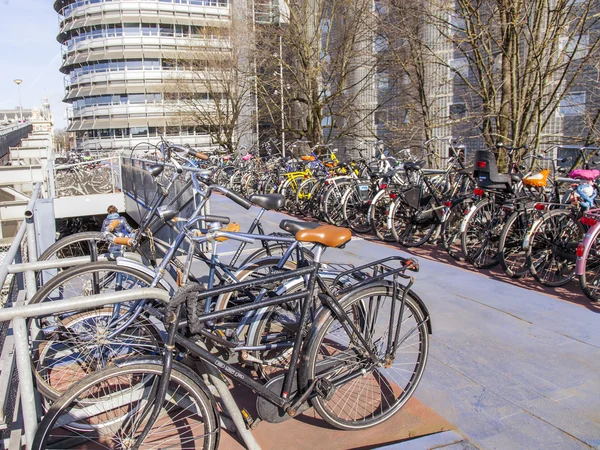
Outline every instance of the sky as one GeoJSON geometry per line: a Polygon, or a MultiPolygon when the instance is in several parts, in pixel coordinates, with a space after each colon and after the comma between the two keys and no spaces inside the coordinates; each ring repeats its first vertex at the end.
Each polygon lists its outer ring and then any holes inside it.
{"type": "Polygon", "coordinates": [[[66,104],[61,102],[64,95],[64,76],[59,70],[61,59],[61,46],[56,39],[59,26],[58,14],[53,9],[54,0],[0,0],[0,109],[19,107],[18,89],[13,79],[22,79],[21,90],[22,105],[24,109],[39,107],[44,103],[44,97],[48,98],[53,115],[55,128],[60,129],[66,126],[66,104]]]}

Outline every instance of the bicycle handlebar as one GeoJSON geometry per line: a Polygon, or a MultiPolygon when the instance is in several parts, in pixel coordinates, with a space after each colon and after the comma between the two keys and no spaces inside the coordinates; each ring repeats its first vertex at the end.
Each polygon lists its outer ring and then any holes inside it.
{"type": "Polygon", "coordinates": [[[189,155],[194,156],[199,159],[205,161],[209,159],[208,155],[202,152],[198,152],[188,148],[178,145],[170,143],[169,147],[183,152],[189,155]]]}

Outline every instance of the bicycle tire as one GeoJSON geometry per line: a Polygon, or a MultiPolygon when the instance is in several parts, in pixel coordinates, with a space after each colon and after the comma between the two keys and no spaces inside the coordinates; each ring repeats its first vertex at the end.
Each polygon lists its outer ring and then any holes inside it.
{"type": "Polygon", "coordinates": [[[322,201],[322,210],[326,221],[333,225],[338,226],[344,225],[344,222],[341,202],[345,192],[351,182],[348,180],[338,180],[328,186],[323,194],[322,201]]]}
{"type": "Polygon", "coordinates": [[[357,185],[350,185],[342,198],[342,218],[352,231],[362,234],[369,232],[372,228],[370,221],[370,216],[369,211],[373,195],[373,186],[369,183],[368,188],[369,192],[368,196],[368,200],[361,196],[357,185]]]}
{"type": "Polygon", "coordinates": [[[542,285],[552,287],[562,286],[570,282],[575,277],[576,249],[579,243],[583,240],[585,233],[584,227],[571,210],[566,209],[550,210],[534,223],[530,231],[531,238],[527,251],[527,257],[531,274],[542,285]]]}
{"type": "Polygon", "coordinates": [[[454,202],[453,202],[447,217],[442,226],[441,239],[441,244],[445,251],[454,259],[458,261],[464,261],[466,259],[462,250],[460,227],[469,209],[470,198],[464,198],[454,202]]]}
{"type": "Polygon", "coordinates": [[[526,277],[530,272],[527,257],[527,251],[523,247],[523,243],[527,235],[529,228],[533,224],[531,212],[525,211],[516,211],[509,217],[504,226],[500,236],[498,249],[499,255],[499,262],[506,275],[516,279],[526,277]]]}
{"type": "Polygon", "coordinates": [[[590,236],[590,247],[586,258],[584,262],[584,266],[582,272],[579,276],[580,287],[586,296],[593,302],[600,302],[600,243],[598,240],[600,236],[600,231],[596,230],[592,236],[590,236]]]}
{"type": "Polygon", "coordinates": [[[388,192],[381,191],[381,194],[377,194],[374,199],[370,209],[370,222],[372,227],[372,231],[379,240],[386,242],[396,242],[391,231],[388,227],[388,213],[393,204],[393,199],[388,192]]]}
{"type": "Polygon", "coordinates": [[[461,234],[461,242],[462,250],[468,262],[478,269],[491,269],[499,264],[498,240],[506,217],[506,212],[498,204],[487,199],[483,199],[474,206],[474,210],[468,214],[463,223],[464,230],[461,234]]]}
{"type": "MultiPolygon", "coordinates": [[[[38,450],[81,448],[82,442],[88,441],[92,446],[83,448],[93,448],[97,445],[105,446],[112,443],[109,448],[129,448],[126,443],[132,443],[144,427],[144,413],[154,406],[153,402],[146,401],[144,394],[152,391],[162,376],[162,364],[151,363],[109,367],[86,378],[71,387],[49,410],[39,425],[32,448],[38,450]],[[142,416],[129,434],[124,429],[124,423],[136,422],[137,416],[142,416]],[[86,433],[81,432],[81,428],[88,429],[86,433]]],[[[155,424],[156,436],[151,429],[141,448],[171,448],[212,450],[218,447],[220,429],[214,404],[198,378],[190,376],[176,361],[170,375],[165,407],[155,424]],[[198,439],[199,434],[204,438],[201,444],[198,439]],[[172,427],[167,434],[168,426],[172,427]],[[175,441],[175,447],[170,443],[175,441]]]]}
{"type": "Polygon", "coordinates": [[[98,248],[98,254],[108,253],[108,244],[104,236],[101,232],[79,232],[60,239],[50,246],[38,257],[38,261],[44,261],[56,258],[65,258],[79,256],[86,256],[90,254],[90,249],[98,248]],[[101,243],[106,245],[100,245],[96,244],[96,247],[89,247],[93,243],[101,243]],[[85,243],[87,243],[87,248],[85,243]]]}
{"type": "MultiPolygon", "coordinates": [[[[388,368],[374,368],[372,364],[361,368],[362,376],[355,377],[334,390],[328,389],[311,400],[312,406],[327,423],[337,428],[347,430],[356,430],[368,428],[383,422],[400,410],[413,394],[424,373],[429,349],[429,338],[425,312],[421,307],[421,302],[413,291],[407,291],[405,307],[400,318],[398,297],[402,295],[403,286],[398,286],[397,309],[398,320],[408,333],[402,336],[401,346],[393,357],[387,360],[388,368]],[[400,386],[401,371],[393,366],[412,367],[414,363],[414,369],[402,369],[409,374],[400,386]],[[350,410],[342,411],[350,400],[355,400],[355,404],[350,410]],[[356,396],[364,394],[368,395],[368,401],[360,402],[356,396]],[[334,411],[341,401],[345,401],[338,413],[334,411]],[[406,358],[409,362],[397,364],[397,359],[406,358]],[[379,399],[384,399],[388,405],[374,403],[379,399]],[[379,387],[380,391],[385,386],[387,393],[375,392],[379,387]],[[418,339],[418,343],[408,342],[414,340],[415,332],[418,339]],[[412,318],[416,325],[406,323],[412,318]],[[335,405],[331,404],[334,399],[338,400],[335,405]],[[393,377],[390,369],[396,370],[393,377]],[[343,415],[351,417],[339,417],[343,415]]],[[[330,333],[332,326],[338,319],[330,310],[326,310],[315,321],[315,325],[309,334],[307,351],[303,354],[300,375],[300,385],[305,385],[311,380],[327,377],[330,384],[346,375],[352,375],[344,372],[354,365],[355,371],[362,365],[369,364],[364,356],[368,351],[354,339],[348,339],[348,345],[344,351],[343,334],[348,332],[341,325],[330,333]],[[343,352],[347,353],[342,359],[339,355],[343,352]],[[331,356],[331,360],[327,362],[326,356],[331,356]],[[338,369],[336,362],[341,365],[338,369]]],[[[340,300],[340,306],[348,314],[352,306],[362,302],[366,311],[374,311],[379,313],[370,317],[371,312],[367,313],[361,333],[365,334],[367,325],[373,330],[370,336],[365,336],[366,342],[379,342],[372,336],[379,329],[388,331],[386,313],[381,314],[381,306],[387,297],[393,302],[393,286],[389,283],[381,283],[376,285],[366,286],[350,293],[340,300]],[[380,325],[376,323],[379,318],[383,319],[380,325]]],[[[379,351],[384,345],[372,347],[380,358],[379,351]]]]}

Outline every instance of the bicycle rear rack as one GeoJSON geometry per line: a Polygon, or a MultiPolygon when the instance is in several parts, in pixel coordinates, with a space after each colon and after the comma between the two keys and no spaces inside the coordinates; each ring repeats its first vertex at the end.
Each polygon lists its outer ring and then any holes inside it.
{"type": "Polygon", "coordinates": [[[337,273],[336,268],[341,269],[331,285],[336,286],[341,279],[344,278],[344,288],[335,291],[338,294],[342,294],[371,283],[391,277],[396,281],[398,277],[410,280],[413,278],[404,273],[408,270],[418,272],[419,268],[417,259],[405,258],[398,256],[391,256],[358,267],[348,264],[329,264],[327,267],[337,273]]]}

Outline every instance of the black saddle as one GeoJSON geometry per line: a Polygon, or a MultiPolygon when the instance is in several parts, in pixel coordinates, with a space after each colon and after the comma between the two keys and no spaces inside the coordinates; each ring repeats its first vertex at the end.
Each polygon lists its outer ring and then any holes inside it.
{"type": "Polygon", "coordinates": [[[272,210],[279,209],[283,207],[285,203],[285,197],[281,194],[274,193],[276,194],[253,195],[248,199],[253,203],[267,210],[272,210]]]}
{"type": "Polygon", "coordinates": [[[414,170],[416,171],[421,170],[421,164],[417,162],[405,162],[403,166],[405,170],[414,170]]]}
{"type": "Polygon", "coordinates": [[[295,236],[297,232],[307,229],[313,229],[317,228],[322,225],[318,222],[309,222],[297,221],[286,219],[281,221],[279,225],[281,229],[294,235],[295,236]]]}

